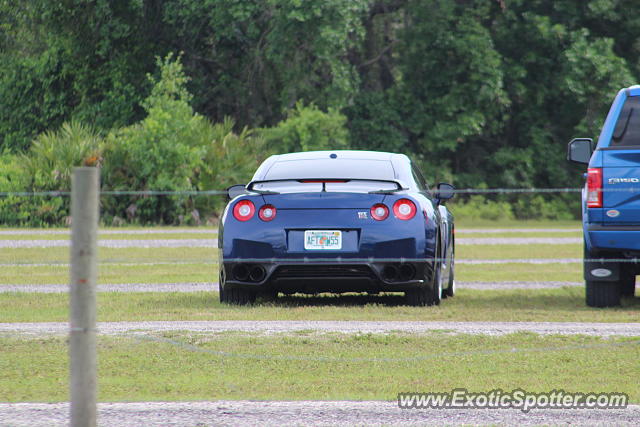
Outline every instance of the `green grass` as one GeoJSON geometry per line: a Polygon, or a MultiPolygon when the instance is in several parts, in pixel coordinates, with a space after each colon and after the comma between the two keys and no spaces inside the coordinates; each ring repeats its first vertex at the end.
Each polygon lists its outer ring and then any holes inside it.
{"type": "Polygon", "coordinates": [[[456,259],[483,259],[487,260],[496,259],[550,259],[572,258],[581,259],[583,255],[583,249],[581,244],[544,245],[538,244],[532,244],[528,245],[456,245],[456,259]]]}
{"type": "MultiPolygon", "coordinates": [[[[110,240],[149,240],[156,239],[163,240],[186,239],[217,239],[217,232],[213,232],[210,230],[204,230],[200,233],[169,233],[147,234],[99,234],[99,239],[110,240]]],[[[42,234],[32,235],[10,235],[0,234],[0,240],[69,240],[71,236],[63,235],[42,234]]]]}
{"type": "MultiPolygon", "coordinates": [[[[640,322],[640,298],[624,299],[622,307],[607,309],[597,309],[586,307],[584,301],[584,289],[580,287],[566,287],[557,289],[519,290],[460,290],[455,298],[445,300],[438,307],[409,307],[404,305],[404,299],[401,294],[373,296],[357,295],[308,297],[302,296],[281,297],[274,303],[263,303],[250,307],[229,306],[218,303],[218,292],[174,293],[102,293],[98,295],[98,321],[186,320],[382,320],[415,321],[558,321],[581,322],[640,322]]],[[[0,322],[40,322],[68,320],[68,294],[0,293],[0,322]]]]}
{"type": "MultiPolygon", "coordinates": [[[[545,258],[580,258],[582,254],[582,246],[578,244],[548,245],[534,244],[530,245],[457,245],[456,250],[456,259],[492,259],[545,258]]],[[[208,261],[217,259],[217,248],[99,248],[99,262],[166,262],[170,261],[189,262],[208,261]]],[[[69,248],[16,248],[0,250],[0,264],[47,263],[69,263],[69,248]]]]}
{"type": "MultiPolygon", "coordinates": [[[[186,282],[218,282],[218,266],[212,258],[213,264],[194,263],[147,265],[137,265],[132,261],[133,265],[118,265],[100,264],[99,269],[98,284],[138,283],[146,283],[150,284],[159,283],[186,282]]],[[[57,266],[37,266],[21,267],[15,266],[3,267],[0,271],[0,287],[4,284],[69,284],[69,267],[65,265],[57,266]]]]}
{"type": "MultiPolygon", "coordinates": [[[[582,222],[578,220],[502,220],[495,221],[493,220],[461,220],[459,219],[454,222],[457,229],[470,229],[485,228],[498,229],[521,228],[555,228],[582,229],[582,222]]],[[[452,211],[455,217],[455,211],[453,208],[452,211]]]]}
{"type": "Polygon", "coordinates": [[[525,232],[511,232],[489,233],[468,233],[456,231],[456,235],[457,239],[466,238],[535,238],[582,238],[582,232],[569,231],[555,232],[541,232],[537,231],[533,232],[529,231],[525,232]]]}
{"type": "MultiPolygon", "coordinates": [[[[525,333],[496,337],[436,333],[424,335],[391,334],[387,335],[298,334],[294,335],[256,336],[235,333],[196,335],[175,333],[146,339],[127,337],[100,337],[98,341],[98,388],[100,401],[150,401],[241,399],[266,400],[395,400],[399,391],[448,391],[462,387],[475,391],[486,391],[498,388],[509,390],[521,388],[534,393],[559,389],[577,392],[591,391],[628,393],[632,402],[640,402],[640,389],[637,385],[637,371],[640,348],[637,339],[553,336],[545,337],[525,333]]],[[[0,338],[0,401],[12,402],[33,401],[54,402],[68,400],[68,352],[65,338],[0,338]]]]}
{"type": "Polygon", "coordinates": [[[461,281],[474,281],[493,282],[516,281],[558,281],[581,282],[583,279],[583,268],[581,263],[561,264],[541,264],[510,263],[508,264],[495,264],[473,265],[460,264],[456,265],[456,280],[461,281]]]}
{"type": "MultiPolygon", "coordinates": [[[[215,259],[211,259],[211,263],[183,263],[148,265],[135,265],[135,261],[131,261],[132,265],[121,265],[99,264],[98,284],[127,283],[149,283],[196,282],[218,282],[218,269],[215,259]]],[[[582,267],[580,263],[538,265],[534,264],[510,263],[511,264],[479,265],[457,264],[456,269],[456,278],[460,281],[566,281],[577,282],[582,281],[582,267]]],[[[69,284],[69,268],[65,264],[57,266],[5,266],[0,271],[0,285],[5,284],[69,284]]]]}
{"type": "MultiPolygon", "coordinates": [[[[139,263],[146,262],[201,262],[217,260],[218,255],[217,248],[98,248],[99,262],[103,263],[114,262],[139,263]]],[[[6,248],[0,249],[0,264],[60,263],[69,263],[70,248],[6,248]]]]}

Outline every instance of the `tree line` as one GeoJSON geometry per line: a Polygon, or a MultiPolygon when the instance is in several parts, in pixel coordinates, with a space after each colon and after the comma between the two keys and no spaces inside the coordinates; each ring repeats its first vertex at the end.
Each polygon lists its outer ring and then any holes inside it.
{"type": "MultiPolygon", "coordinates": [[[[232,123],[234,136],[246,131],[263,138],[266,149],[273,152],[322,148],[349,148],[403,152],[414,156],[430,180],[450,180],[458,187],[576,187],[581,185],[581,173],[564,162],[567,141],[574,136],[596,137],[610,103],[618,88],[635,83],[640,70],[640,3],[633,0],[567,0],[560,2],[541,0],[121,0],[76,0],[15,2],[0,0],[0,149],[5,156],[28,153],[39,136],[73,122],[91,126],[100,137],[141,123],[151,115],[147,101],[160,78],[157,58],[167,58],[173,53],[183,69],[189,108],[212,123],[232,123]]],[[[576,198],[555,196],[558,205],[576,198]]]]}

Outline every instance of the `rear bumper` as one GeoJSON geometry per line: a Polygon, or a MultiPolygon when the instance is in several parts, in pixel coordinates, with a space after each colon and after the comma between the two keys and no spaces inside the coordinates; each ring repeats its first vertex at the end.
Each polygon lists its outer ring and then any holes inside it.
{"type": "Polygon", "coordinates": [[[434,263],[422,261],[401,262],[395,261],[353,262],[353,260],[317,262],[318,261],[291,260],[246,262],[243,260],[223,261],[224,271],[224,288],[240,288],[260,290],[270,290],[287,293],[313,293],[330,292],[336,293],[353,292],[400,292],[430,285],[434,263]]]}
{"type": "Polygon", "coordinates": [[[632,251],[640,251],[640,226],[611,226],[591,225],[587,227],[588,239],[591,249],[609,251],[623,252],[632,251]]]}

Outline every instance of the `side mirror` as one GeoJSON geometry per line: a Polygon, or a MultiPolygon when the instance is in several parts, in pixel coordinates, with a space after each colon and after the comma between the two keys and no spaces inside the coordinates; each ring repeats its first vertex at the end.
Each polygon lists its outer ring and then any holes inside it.
{"type": "Polygon", "coordinates": [[[448,200],[454,197],[455,193],[455,188],[453,185],[446,183],[439,183],[436,190],[435,197],[440,201],[448,200]]]}
{"type": "Polygon", "coordinates": [[[575,163],[582,164],[588,164],[594,149],[593,144],[593,140],[589,138],[574,138],[568,145],[567,156],[567,160],[575,163]]]}
{"type": "Polygon", "coordinates": [[[234,199],[235,197],[249,193],[246,189],[246,185],[234,185],[228,188],[227,189],[227,194],[229,198],[230,199],[234,199]]]}

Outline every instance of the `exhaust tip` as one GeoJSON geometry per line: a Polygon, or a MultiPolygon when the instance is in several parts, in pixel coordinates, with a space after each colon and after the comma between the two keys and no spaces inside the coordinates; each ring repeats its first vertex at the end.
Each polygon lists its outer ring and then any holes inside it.
{"type": "Polygon", "coordinates": [[[384,280],[390,281],[395,280],[398,275],[398,269],[393,265],[387,265],[383,268],[382,272],[382,276],[384,280]]]}
{"type": "Polygon", "coordinates": [[[265,278],[266,274],[264,268],[261,266],[256,265],[251,268],[249,275],[249,279],[254,282],[260,282],[265,278]]]}
{"type": "Polygon", "coordinates": [[[412,280],[415,276],[415,269],[413,265],[409,264],[404,264],[400,266],[399,271],[399,277],[400,281],[407,281],[412,280]]]}
{"type": "Polygon", "coordinates": [[[250,272],[248,267],[244,264],[239,264],[233,267],[232,273],[234,278],[239,281],[246,281],[249,277],[250,272]]]}

